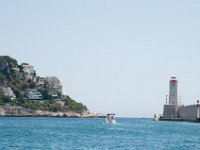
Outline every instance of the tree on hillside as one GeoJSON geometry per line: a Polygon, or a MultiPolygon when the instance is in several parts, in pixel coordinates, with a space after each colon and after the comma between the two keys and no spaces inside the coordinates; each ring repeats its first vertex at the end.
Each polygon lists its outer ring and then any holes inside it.
{"type": "Polygon", "coordinates": [[[12,58],[9,56],[0,56],[0,64],[7,63],[10,65],[14,65],[13,68],[14,66],[17,67],[18,65],[17,60],[12,58]]]}

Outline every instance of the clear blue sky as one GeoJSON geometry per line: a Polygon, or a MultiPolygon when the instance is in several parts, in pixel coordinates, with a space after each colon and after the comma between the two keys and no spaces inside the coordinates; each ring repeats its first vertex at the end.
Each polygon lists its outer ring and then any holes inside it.
{"type": "Polygon", "coordinates": [[[165,96],[168,92],[169,88],[169,80],[171,75],[176,75],[179,82],[178,87],[178,91],[183,103],[187,105],[195,103],[196,99],[200,99],[200,21],[200,0],[170,0],[166,1],[154,0],[71,0],[27,0],[2,0],[0,3],[0,55],[9,55],[17,59],[19,63],[27,62],[35,66],[38,75],[43,76],[49,76],[54,75],[60,78],[65,92],[73,98],[87,105],[92,112],[99,112],[103,113],[114,112],[117,116],[134,117],[152,117],[154,113],[162,113],[165,96]]]}

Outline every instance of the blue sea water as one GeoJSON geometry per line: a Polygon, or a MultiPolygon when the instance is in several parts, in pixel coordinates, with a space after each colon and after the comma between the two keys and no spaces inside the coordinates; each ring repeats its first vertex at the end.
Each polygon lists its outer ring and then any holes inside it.
{"type": "Polygon", "coordinates": [[[200,124],[196,123],[178,122],[168,122],[163,121],[157,122],[150,119],[140,119],[118,118],[116,120],[117,124],[106,124],[104,119],[66,118],[45,118],[29,117],[25,118],[21,117],[0,117],[0,150],[11,150],[15,149],[20,150],[48,150],[53,149],[58,150],[73,149],[108,149],[147,150],[154,150],[158,149],[165,150],[181,150],[200,149],[200,124]]]}

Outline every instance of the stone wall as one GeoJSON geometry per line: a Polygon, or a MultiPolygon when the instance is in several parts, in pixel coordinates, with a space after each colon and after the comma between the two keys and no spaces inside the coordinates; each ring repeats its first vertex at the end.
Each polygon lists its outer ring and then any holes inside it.
{"type": "Polygon", "coordinates": [[[163,116],[165,118],[175,118],[176,114],[176,112],[175,105],[164,105],[163,116]]]}
{"type": "Polygon", "coordinates": [[[196,105],[190,105],[188,106],[187,106],[180,108],[179,113],[180,114],[180,118],[187,119],[193,119],[197,118],[197,109],[196,105]]]}
{"type": "Polygon", "coordinates": [[[163,118],[169,118],[167,119],[175,118],[179,118],[180,116],[179,112],[180,108],[184,107],[181,105],[164,105],[163,116],[163,118]]]}
{"type": "Polygon", "coordinates": [[[197,116],[197,106],[195,105],[183,106],[177,105],[179,106],[173,105],[164,105],[163,116],[164,119],[169,119],[178,118],[186,120],[196,120],[197,116]]]}

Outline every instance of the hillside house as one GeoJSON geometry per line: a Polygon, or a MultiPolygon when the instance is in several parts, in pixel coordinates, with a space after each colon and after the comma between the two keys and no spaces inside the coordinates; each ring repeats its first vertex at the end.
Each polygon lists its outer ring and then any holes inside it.
{"type": "Polygon", "coordinates": [[[36,90],[32,90],[28,92],[28,98],[32,100],[39,100],[43,99],[43,95],[39,92],[36,90]]]}

